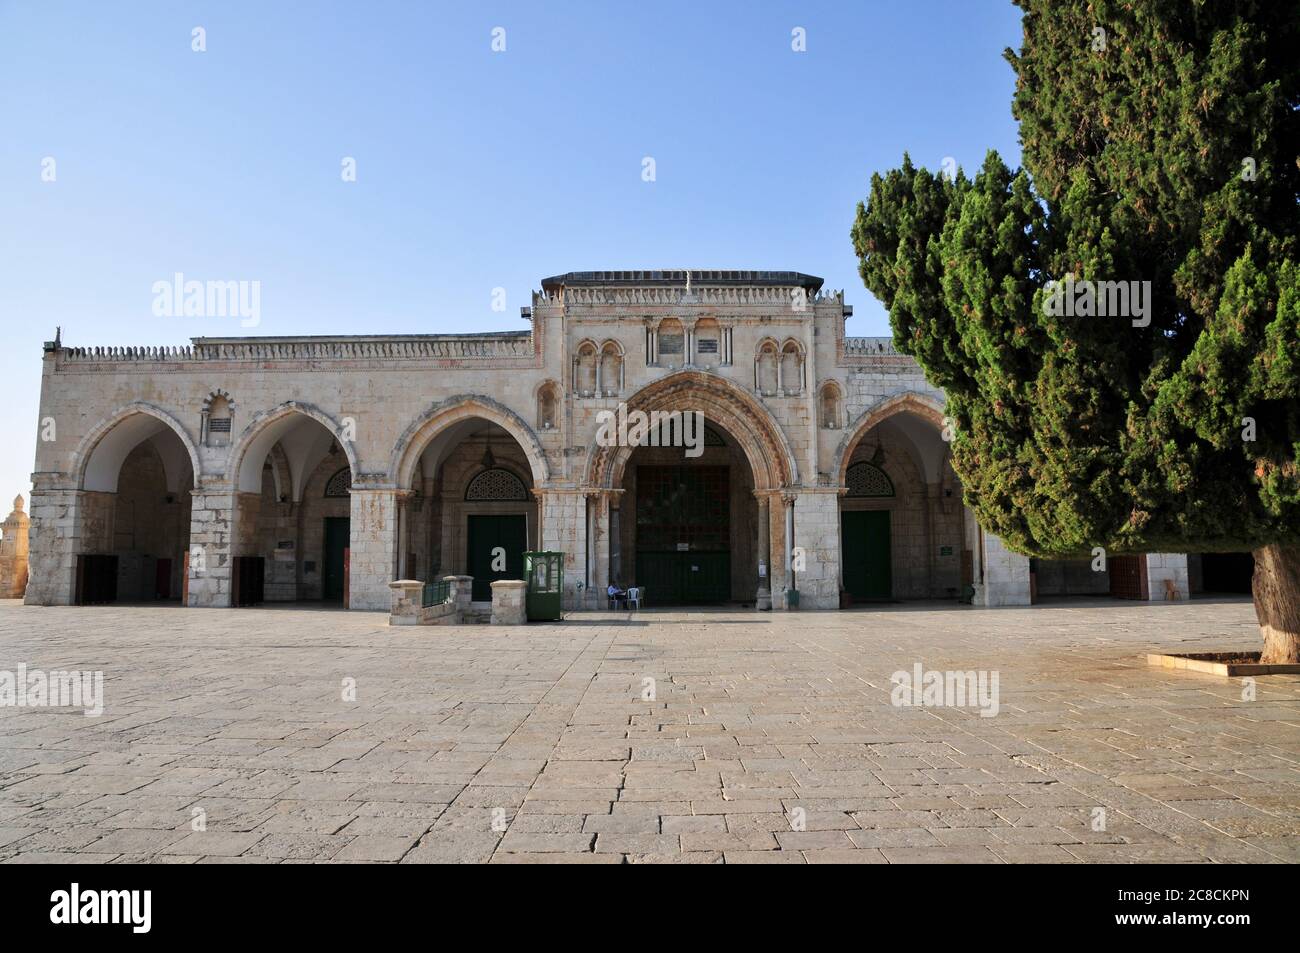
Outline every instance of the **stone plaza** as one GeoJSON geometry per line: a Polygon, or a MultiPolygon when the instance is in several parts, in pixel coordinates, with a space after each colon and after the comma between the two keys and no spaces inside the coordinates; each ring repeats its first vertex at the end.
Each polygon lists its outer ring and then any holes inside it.
{"type": "Polygon", "coordinates": [[[831,612],[756,613],[751,609],[570,613],[562,623],[521,626],[390,626],[382,613],[294,607],[233,610],[150,606],[40,607],[0,602],[0,670],[103,671],[103,714],[92,718],[72,708],[0,707],[0,858],[1,862],[446,862],[1279,863],[1300,861],[1300,675],[1229,679],[1148,666],[1145,652],[1253,650],[1260,639],[1249,600],[1228,598],[1142,604],[1103,596],[993,611],[933,601],[831,612]],[[891,679],[921,664],[928,670],[990,670],[999,676],[997,713],[988,718],[972,707],[896,706],[891,679]]]}

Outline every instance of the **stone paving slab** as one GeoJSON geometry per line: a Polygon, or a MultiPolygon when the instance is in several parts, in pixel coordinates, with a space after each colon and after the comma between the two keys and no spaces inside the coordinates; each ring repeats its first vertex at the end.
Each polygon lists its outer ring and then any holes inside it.
{"type": "Polygon", "coordinates": [[[479,625],[392,629],[385,615],[299,607],[229,610],[146,607],[45,608],[0,602],[0,671],[103,671],[106,706],[98,718],[74,708],[0,707],[0,862],[675,863],[1293,863],[1300,859],[1300,675],[1259,675],[1253,682],[1149,667],[1145,653],[1257,649],[1253,609],[1246,600],[1146,604],[1090,599],[1002,611],[922,604],[838,613],[664,612],[578,614],[561,624],[511,628],[479,625]],[[999,673],[998,713],[984,718],[977,706],[895,706],[891,676],[919,664],[928,671],[999,673]]]}

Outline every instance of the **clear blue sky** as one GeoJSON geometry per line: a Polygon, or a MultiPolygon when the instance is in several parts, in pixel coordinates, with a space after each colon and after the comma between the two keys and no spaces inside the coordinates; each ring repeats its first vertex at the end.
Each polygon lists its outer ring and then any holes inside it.
{"type": "Polygon", "coordinates": [[[0,398],[0,503],[28,489],[36,438],[41,347],[59,324],[69,345],[180,345],[199,335],[420,333],[513,329],[541,277],[571,270],[686,267],[794,269],[822,276],[856,307],[850,334],[888,334],[887,317],[861,285],[848,231],[871,174],[897,165],[904,150],[933,169],[948,155],[970,170],[994,147],[1015,165],[1020,155],[1010,108],[1014,76],[1000,53],[1020,42],[1019,10],[1003,0],[926,2],[520,2],[516,3],[60,2],[0,0],[0,398]],[[261,325],[248,331],[234,318],[154,317],[152,284],[177,272],[196,279],[261,281],[261,325]],[[357,182],[340,179],[345,156],[357,159],[357,182]],[[207,52],[191,51],[191,30],[205,28],[207,52]],[[791,51],[793,28],[806,29],[807,52],[791,51]],[[505,28],[506,51],[491,52],[492,28],[505,28]],[[41,182],[44,158],[55,158],[56,182],[41,182]],[[657,181],[641,180],[645,156],[655,158],[657,181]],[[497,286],[508,293],[504,314],[490,307],[497,286]]]}

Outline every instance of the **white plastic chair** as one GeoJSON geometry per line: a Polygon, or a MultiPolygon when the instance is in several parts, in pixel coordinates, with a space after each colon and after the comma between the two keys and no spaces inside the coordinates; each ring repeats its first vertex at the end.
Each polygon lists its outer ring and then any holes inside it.
{"type": "Polygon", "coordinates": [[[626,599],[626,605],[628,609],[634,608],[639,611],[642,594],[642,587],[631,587],[627,590],[626,599]]]}

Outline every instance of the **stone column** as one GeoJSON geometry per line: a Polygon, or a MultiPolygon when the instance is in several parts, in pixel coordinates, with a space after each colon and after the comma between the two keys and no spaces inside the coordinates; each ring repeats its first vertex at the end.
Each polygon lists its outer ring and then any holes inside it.
{"type": "Polygon", "coordinates": [[[758,504],[758,544],[757,548],[759,568],[756,597],[756,609],[766,612],[772,608],[771,581],[772,575],[771,557],[770,508],[768,493],[756,493],[758,504]]]}
{"type": "Polygon", "coordinates": [[[356,610],[383,610],[389,607],[388,584],[396,578],[397,518],[400,491],[392,488],[357,486],[354,482],[351,492],[349,608],[356,610]]]}
{"type": "Polygon", "coordinates": [[[625,585],[626,581],[622,579],[621,551],[621,515],[620,498],[616,495],[611,495],[610,500],[609,531],[608,537],[609,543],[609,571],[610,579],[625,585]]]}
{"type": "Polygon", "coordinates": [[[35,473],[33,479],[30,513],[28,563],[30,575],[23,601],[29,605],[71,605],[75,595],[76,556],[79,551],[83,492],[62,481],[66,479],[62,473],[35,473]]]}
{"type": "Polygon", "coordinates": [[[578,585],[589,580],[594,584],[595,552],[592,553],[592,570],[589,577],[586,562],[588,555],[588,496],[586,490],[566,488],[546,488],[533,491],[538,500],[539,550],[564,553],[563,604],[565,608],[582,608],[578,585]]]}
{"type": "Polygon", "coordinates": [[[231,605],[232,537],[234,518],[235,496],[232,483],[204,478],[191,494],[191,511],[187,605],[193,607],[227,607],[231,605]]]}
{"type": "Polygon", "coordinates": [[[805,488],[794,498],[794,542],[803,556],[803,568],[795,577],[800,594],[800,608],[827,609],[838,608],[841,570],[838,488],[832,487],[805,488]]]}
{"type": "Polygon", "coordinates": [[[1008,549],[998,537],[984,532],[982,557],[983,573],[983,584],[976,583],[975,604],[987,607],[1030,605],[1029,558],[1008,549]]]}

